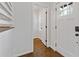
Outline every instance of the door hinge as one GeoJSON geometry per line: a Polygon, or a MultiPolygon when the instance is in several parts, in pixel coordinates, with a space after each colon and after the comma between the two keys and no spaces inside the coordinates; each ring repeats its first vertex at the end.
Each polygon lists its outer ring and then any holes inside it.
{"type": "Polygon", "coordinates": [[[47,42],[47,40],[44,41],[47,42]]]}
{"type": "Polygon", "coordinates": [[[57,8],[54,9],[57,11],[57,8]]]}
{"type": "Polygon", "coordinates": [[[55,41],[55,47],[57,47],[57,43],[55,41]]]}
{"type": "Polygon", "coordinates": [[[57,26],[55,24],[55,29],[57,29],[57,26]]]}
{"type": "Polygon", "coordinates": [[[47,14],[47,10],[45,13],[47,14]]]}
{"type": "Polygon", "coordinates": [[[44,27],[47,28],[47,26],[44,27]]]}

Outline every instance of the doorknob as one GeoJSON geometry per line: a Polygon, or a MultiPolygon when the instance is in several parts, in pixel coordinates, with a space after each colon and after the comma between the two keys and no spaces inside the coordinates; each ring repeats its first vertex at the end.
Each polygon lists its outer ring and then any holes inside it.
{"type": "Polygon", "coordinates": [[[75,34],[75,36],[79,36],[79,34],[75,34]]]}

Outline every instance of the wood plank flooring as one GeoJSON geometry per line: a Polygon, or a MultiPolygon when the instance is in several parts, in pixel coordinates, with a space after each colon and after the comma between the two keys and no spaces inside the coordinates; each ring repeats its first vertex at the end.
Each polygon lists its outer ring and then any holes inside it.
{"type": "Polygon", "coordinates": [[[35,38],[34,41],[34,51],[31,53],[20,56],[21,57],[63,57],[61,54],[56,51],[52,50],[54,49],[48,48],[46,47],[39,38],[35,38]]]}

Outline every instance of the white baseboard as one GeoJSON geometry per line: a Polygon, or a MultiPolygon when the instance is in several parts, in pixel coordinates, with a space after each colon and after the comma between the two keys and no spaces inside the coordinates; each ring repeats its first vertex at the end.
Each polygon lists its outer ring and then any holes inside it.
{"type": "Polygon", "coordinates": [[[72,53],[69,53],[71,52],[64,50],[66,49],[57,49],[57,51],[65,57],[76,57],[76,55],[72,53]]]}
{"type": "Polygon", "coordinates": [[[12,57],[18,57],[23,55],[26,54],[33,52],[34,51],[28,51],[26,52],[25,50],[25,52],[13,55],[12,57]]]}
{"type": "Polygon", "coordinates": [[[56,51],[56,48],[55,47],[51,45],[50,47],[55,51],[56,51]]]}
{"type": "Polygon", "coordinates": [[[73,52],[66,51],[65,49],[61,48],[56,48],[52,46],[51,47],[53,50],[58,52],[65,57],[79,57],[77,55],[72,53],[73,52]]]}

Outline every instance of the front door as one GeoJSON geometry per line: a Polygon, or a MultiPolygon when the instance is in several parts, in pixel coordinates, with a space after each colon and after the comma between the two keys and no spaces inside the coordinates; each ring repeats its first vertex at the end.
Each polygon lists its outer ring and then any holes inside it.
{"type": "Polygon", "coordinates": [[[56,18],[57,22],[57,50],[61,51],[62,54],[66,56],[79,56],[79,50],[78,52],[79,48],[79,10],[78,12],[79,8],[78,6],[79,4],[77,3],[72,3],[68,2],[70,3],[58,3],[57,8],[57,20],[56,18]]]}

